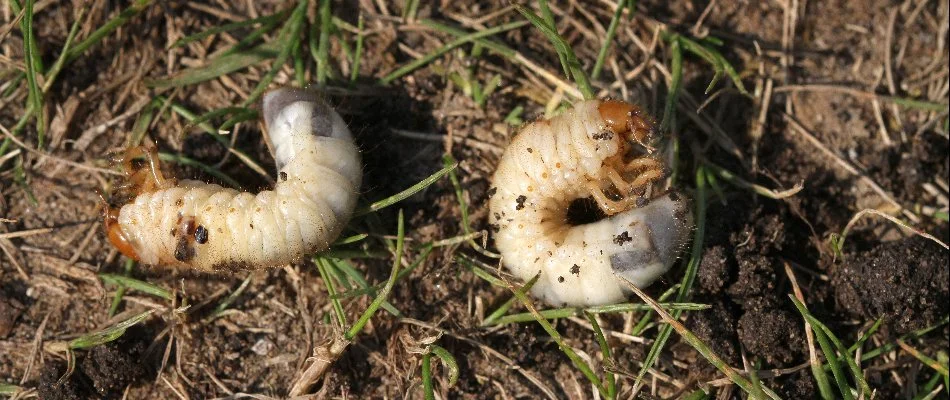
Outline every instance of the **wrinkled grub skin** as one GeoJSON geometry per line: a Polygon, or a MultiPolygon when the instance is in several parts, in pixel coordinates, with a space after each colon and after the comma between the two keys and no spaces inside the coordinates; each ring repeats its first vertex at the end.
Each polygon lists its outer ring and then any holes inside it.
{"type": "Polygon", "coordinates": [[[893,327],[895,336],[929,326],[943,318],[950,310],[950,264],[947,251],[929,240],[919,237],[905,239],[880,244],[867,251],[847,255],[845,261],[834,269],[833,284],[840,311],[870,321],[884,316],[886,326],[893,327]]]}

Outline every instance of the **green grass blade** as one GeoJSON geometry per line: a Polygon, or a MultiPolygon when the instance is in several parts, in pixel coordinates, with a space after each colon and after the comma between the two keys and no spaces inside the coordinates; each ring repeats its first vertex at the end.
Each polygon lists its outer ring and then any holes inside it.
{"type": "Polygon", "coordinates": [[[79,28],[89,7],[89,3],[84,3],[80,9],[68,33],[65,41],[61,50],[60,55],[46,74],[46,79],[43,85],[42,90],[44,93],[48,91],[58,76],[66,62],[66,57],[79,30],[79,28]]]}
{"type": "Polygon", "coordinates": [[[902,349],[925,365],[926,365],[945,378],[950,376],[946,360],[941,362],[926,355],[915,348],[900,340],[896,341],[902,349]]]}
{"type": "Polygon", "coordinates": [[[217,305],[210,315],[210,319],[214,319],[222,315],[240,296],[248,286],[253,275],[249,274],[247,278],[245,278],[239,286],[217,305]]]}
{"type": "Polygon", "coordinates": [[[646,303],[650,304],[667,325],[678,333],[684,341],[692,347],[710,363],[722,372],[731,381],[748,393],[750,398],[766,398],[762,395],[763,391],[770,399],[779,399],[778,395],[766,388],[756,387],[747,379],[740,374],[723,360],[707,345],[674,317],[666,311],[656,302],[630,281],[622,276],[617,275],[632,291],[646,303]]]}
{"type": "Polygon", "coordinates": [[[289,10],[284,10],[273,14],[259,17],[242,21],[239,21],[213,27],[201,32],[184,37],[172,44],[169,48],[174,48],[181,47],[189,43],[194,42],[221,33],[227,32],[257,24],[261,24],[265,26],[276,23],[284,19],[288,14],[289,10]]]}
{"type": "Polygon", "coordinates": [[[369,206],[358,210],[354,212],[354,216],[358,216],[363,215],[383,209],[401,201],[415,194],[429,186],[456,168],[457,164],[453,165],[447,166],[412,186],[400,192],[385,199],[375,202],[369,206]]]}
{"type": "Polygon", "coordinates": [[[670,42],[670,46],[671,64],[670,68],[671,74],[671,80],[665,103],[663,117],[660,128],[662,130],[668,130],[672,125],[675,118],[675,110],[682,82],[682,66],[683,58],[679,35],[674,34],[670,42]]]}
{"type": "Polygon", "coordinates": [[[66,57],[67,64],[79,58],[84,52],[110,34],[146,8],[151,4],[153,0],[135,0],[133,4],[108,21],[103,25],[92,33],[89,37],[83,40],[74,47],[70,49],[66,57]]]}
{"type": "Polygon", "coordinates": [[[347,341],[351,341],[362,329],[386,299],[394,286],[397,278],[401,261],[404,245],[405,236],[404,223],[404,217],[401,208],[398,214],[396,248],[393,257],[393,264],[389,279],[385,285],[374,300],[353,326],[345,333],[344,337],[347,341]]]}
{"type": "Polygon", "coordinates": [[[173,76],[167,78],[144,80],[147,86],[159,89],[187,86],[214,79],[276,57],[279,53],[278,43],[266,43],[250,49],[240,50],[234,53],[220,56],[213,59],[206,65],[199,67],[187,69],[173,76]]]}
{"type": "Polygon", "coordinates": [[[589,365],[584,360],[580,358],[572,348],[566,344],[560,334],[550,323],[540,315],[527,295],[510,284],[506,282],[507,287],[523,304],[535,317],[536,320],[548,334],[557,344],[560,350],[570,359],[572,363],[594,386],[602,396],[606,397],[607,393],[605,387],[599,378],[594,373],[589,365]]]}
{"type": "Polygon", "coordinates": [[[154,118],[156,111],[160,109],[162,105],[162,101],[158,99],[153,99],[143,110],[137,117],[130,132],[129,146],[138,146],[143,141],[154,118]]]}
{"type": "Polygon", "coordinates": [[[430,53],[424,57],[411,62],[397,69],[379,80],[380,84],[384,85],[388,84],[397,79],[410,73],[416,69],[431,62],[449,51],[462,45],[473,41],[527,25],[526,21],[517,21],[490,28],[485,30],[467,34],[456,39],[430,53]]]}
{"type": "Polygon", "coordinates": [[[125,276],[112,274],[99,274],[100,279],[102,279],[104,283],[114,285],[121,287],[125,287],[158,297],[171,301],[175,297],[173,293],[161,287],[154,284],[125,276]]]}
{"type": "Polygon", "coordinates": [[[269,71],[261,80],[255,88],[242,103],[242,107],[248,107],[254,104],[267,89],[267,87],[290,56],[294,48],[300,46],[300,33],[305,19],[307,0],[300,0],[297,7],[293,12],[287,26],[282,30],[279,41],[286,44],[281,48],[269,71]]]}
{"type": "MultiPolygon", "coordinates": [[[[462,227],[465,234],[470,234],[471,232],[469,218],[468,205],[465,199],[464,192],[454,168],[453,168],[448,171],[450,182],[452,183],[460,209],[462,227]]],[[[448,168],[459,165],[449,152],[443,155],[443,167],[448,168]]]]}
{"type": "Polygon", "coordinates": [[[848,353],[853,354],[862,347],[865,342],[879,329],[884,320],[883,316],[876,320],[874,324],[850,347],[848,349],[848,353]]]}
{"type": "MultiPolygon", "coordinates": [[[[114,316],[117,311],[120,304],[128,287],[122,284],[119,284],[110,307],[108,315],[110,317],[114,316]]],[[[130,275],[135,264],[135,260],[127,259],[125,263],[124,270],[124,275],[126,276],[130,275]]]]}
{"type": "MultiPolygon", "coordinates": [[[[547,0],[538,0],[539,8],[541,12],[541,19],[545,25],[555,32],[558,30],[554,20],[552,11],[548,5],[547,0]]],[[[558,51],[557,54],[564,73],[566,76],[570,77],[570,72],[565,53],[558,51]]]]}
{"type": "Polygon", "coordinates": [[[449,388],[455,386],[460,376],[460,370],[456,358],[443,347],[432,344],[430,350],[433,355],[437,356],[448,370],[449,374],[449,383],[448,381],[449,388]]]}
{"type": "Polygon", "coordinates": [[[561,59],[563,69],[569,72],[568,76],[572,78],[586,100],[590,100],[596,97],[588,78],[575,54],[570,46],[556,30],[553,24],[549,26],[546,21],[543,20],[526,7],[519,5],[515,5],[516,10],[520,13],[527,19],[548,38],[554,46],[556,51],[561,59]]]}
{"type": "MultiPolygon", "coordinates": [[[[637,324],[632,328],[631,333],[632,335],[637,336],[641,335],[649,326],[653,315],[652,308],[643,314],[637,324]]],[[[674,284],[657,298],[657,300],[661,305],[679,291],[680,284],[674,284]]]]}
{"type": "MultiPolygon", "coordinates": [[[[484,327],[504,323],[497,321],[505,315],[517,299],[517,296],[514,295],[509,299],[482,321],[480,325],[484,327]]],[[[533,278],[516,290],[522,291],[522,293],[527,293],[536,283],[540,276],[536,274],[533,278]]],[[[527,312],[528,318],[524,321],[533,320],[533,315],[527,312]]]]}
{"type": "MultiPolygon", "coordinates": [[[[648,304],[638,303],[625,303],[608,306],[601,306],[584,309],[580,308],[563,308],[543,310],[537,312],[544,318],[550,320],[583,315],[584,313],[597,314],[604,314],[637,311],[648,311],[653,309],[648,304]]],[[[530,313],[518,313],[497,318],[492,323],[488,323],[488,317],[482,326],[493,325],[501,325],[511,323],[529,322],[534,320],[534,314],[530,313]]],[[[709,308],[709,306],[704,304],[690,303],[659,303],[664,309],[672,311],[701,311],[709,308]]]]}
{"type": "Polygon", "coordinates": [[[425,400],[435,400],[434,390],[432,378],[431,365],[432,353],[427,353],[423,355],[422,366],[422,376],[424,395],[425,400]]]}
{"type": "Polygon", "coordinates": [[[337,246],[349,244],[358,242],[365,239],[370,236],[364,232],[360,234],[354,235],[347,237],[338,239],[332,246],[337,246]]]}
{"type": "MultiPolygon", "coordinates": [[[[793,295],[789,295],[795,306],[802,315],[804,320],[809,323],[823,354],[828,362],[842,398],[846,400],[853,400],[854,397],[846,377],[840,365],[839,358],[835,353],[835,349],[828,337],[825,330],[820,328],[813,323],[818,320],[811,316],[806,307],[800,302],[793,295]]],[[[847,353],[842,355],[847,359],[847,353]]]]}
{"type": "MultiPolygon", "coordinates": [[[[902,335],[899,339],[905,341],[913,340],[923,336],[941,327],[950,323],[950,317],[945,317],[940,321],[930,326],[902,335]]],[[[868,361],[874,358],[891,351],[898,347],[897,342],[892,342],[863,353],[861,360],[863,362],[868,361]]]]}
{"type": "Polygon", "coordinates": [[[23,390],[22,389],[22,388],[18,386],[11,384],[0,384],[0,395],[14,395],[23,390]]]}
{"type": "Polygon", "coordinates": [[[314,257],[313,261],[317,266],[321,277],[326,287],[332,303],[337,324],[340,329],[345,329],[346,325],[345,313],[337,296],[335,285],[328,272],[328,268],[332,268],[326,260],[322,257],[314,257]]]}
{"type": "Polygon", "coordinates": [[[28,88],[28,102],[32,105],[36,119],[37,141],[37,148],[40,149],[44,148],[46,125],[44,107],[44,95],[37,82],[37,76],[44,73],[42,63],[33,29],[33,10],[34,0],[25,0],[24,12],[24,16],[21,22],[21,26],[23,31],[23,43],[25,58],[26,76],[28,88]]]}
{"type": "MultiPolygon", "coordinates": [[[[337,270],[342,272],[357,284],[361,288],[358,290],[367,290],[367,294],[374,296],[376,296],[375,288],[370,286],[366,281],[352,265],[348,261],[334,258],[329,258],[329,261],[334,265],[337,270]]],[[[389,302],[385,300],[381,307],[395,317],[401,317],[402,313],[389,302]]]]}
{"type": "Polygon", "coordinates": [[[68,343],[68,349],[85,349],[108,343],[117,339],[123,335],[129,327],[133,326],[143,321],[156,311],[154,310],[149,310],[136,315],[128,319],[123,321],[116,325],[101,331],[88,334],[73,340],[68,343]]]}
{"type": "Polygon", "coordinates": [[[606,57],[611,44],[616,35],[617,29],[624,9],[628,7],[631,11],[631,15],[636,11],[636,4],[635,0],[619,0],[618,4],[607,30],[603,43],[599,51],[596,62],[591,74],[592,79],[597,80],[599,77],[605,63],[606,57]]]}
{"type": "Polygon", "coordinates": [[[364,39],[364,18],[362,13],[360,13],[358,19],[358,24],[357,28],[358,30],[354,54],[352,62],[350,81],[351,83],[356,82],[359,75],[359,70],[363,51],[364,39]]]}
{"type": "Polygon", "coordinates": [[[329,35],[331,24],[330,0],[321,0],[319,10],[320,25],[319,40],[315,57],[317,64],[316,80],[319,85],[325,85],[329,74],[329,35]]]}
{"type": "MultiPolygon", "coordinates": [[[[513,59],[517,53],[514,49],[490,39],[482,38],[477,39],[472,39],[471,41],[494,52],[499,55],[509,59],[513,59]]],[[[421,25],[442,32],[450,34],[458,38],[467,37],[473,33],[458,28],[447,25],[428,19],[420,20],[421,25]]],[[[522,26],[528,24],[525,21],[522,26]]]]}
{"type": "Polygon", "coordinates": [[[604,360],[603,367],[606,383],[607,399],[614,399],[616,396],[616,382],[615,375],[609,370],[613,363],[609,346],[596,318],[592,313],[586,312],[584,313],[591,325],[600,348],[604,360]]]}

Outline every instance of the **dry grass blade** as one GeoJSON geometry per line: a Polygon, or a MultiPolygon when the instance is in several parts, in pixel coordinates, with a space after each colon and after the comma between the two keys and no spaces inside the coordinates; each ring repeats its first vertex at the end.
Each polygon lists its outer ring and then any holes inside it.
{"type": "Polygon", "coordinates": [[[38,228],[36,229],[32,229],[12,232],[0,233],[0,239],[7,239],[21,237],[25,237],[29,236],[46,234],[51,232],[55,229],[51,228],[38,228]]]}
{"type": "Polygon", "coordinates": [[[870,214],[882,217],[910,231],[915,234],[930,240],[936,243],[945,249],[950,250],[950,246],[932,235],[915,228],[904,222],[892,216],[875,209],[864,209],[855,214],[848,223],[840,235],[836,234],[832,234],[831,239],[831,244],[836,256],[844,258],[842,253],[845,241],[851,229],[857,221],[866,215],[870,214]]]}
{"type": "MultiPolygon", "coordinates": [[[[809,322],[805,320],[805,329],[806,337],[809,353],[809,363],[814,377],[820,393],[823,399],[830,400],[834,398],[828,377],[824,370],[823,366],[817,355],[814,343],[814,333],[809,322]]],[[[800,288],[790,265],[786,262],[784,265],[785,271],[791,283],[795,297],[804,305],[804,296],[800,288]]]]}
{"type": "Polygon", "coordinates": [[[789,189],[778,191],[756,184],[747,181],[739,177],[735,174],[714,164],[708,162],[704,165],[717,175],[736,186],[751,190],[757,194],[769,198],[778,200],[788,198],[793,196],[800,192],[804,187],[804,183],[800,182],[789,189]]]}
{"type": "Polygon", "coordinates": [[[909,345],[902,340],[898,340],[897,343],[902,349],[916,358],[929,367],[933,369],[942,376],[946,377],[950,376],[950,372],[946,363],[941,363],[934,359],[924,354],[915,348],[909,345]]]}

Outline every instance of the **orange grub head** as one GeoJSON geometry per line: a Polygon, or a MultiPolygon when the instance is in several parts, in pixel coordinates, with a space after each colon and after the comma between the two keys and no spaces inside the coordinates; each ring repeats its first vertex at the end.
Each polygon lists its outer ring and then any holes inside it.
{"type": "Polygon", "coordinates": [[[655,129],[653,120],[649,115],[638,106],[619,100],[612,100],[608,99],[601,102],[599,109],[600,114],[609,129],[615,133],[621,135],[630,140],[650,149],[649,142],[652,140],[655,129]]]}

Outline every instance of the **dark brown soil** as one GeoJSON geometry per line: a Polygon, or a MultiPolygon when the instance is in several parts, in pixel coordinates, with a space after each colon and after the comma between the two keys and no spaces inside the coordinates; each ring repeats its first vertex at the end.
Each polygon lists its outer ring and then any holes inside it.
{"type": "Polygon", "coordinates": [[[930,326],[947,315],[950,310],[950,260],[946,251],[929,240],[917,237],[880,244],[867,251],[849,255],[846,261],[835,269],[833,275],[836,299],[842,311],[863,319],[883,318],[887,326],[893,327],[894,333],[900,335],[930,326]]]}
{"type": "MultiPolygon", "coordinates": [[[[751,96],[740,95],[727,77],[705,94],[714,69],[699,58],[687,53],[678,116],[664,138],[679,143],[673,186],[696,199],[695,170],[710,162],[753,184],[780,190],[802,183],[805,188],[790,198],[770,199],[721,177],[709,188],[702,259],[689,301],[710,307],[682,314],[685,325],[734,368],[759,368],[765,384],[787,399],[818,398],[802,317],[790,300],[793,276],[810,311],[849,346],[881,316],[885,322],[862,350],[892,344],[906,332],[938,326],[908,344],[933,358],[950,343],[948,251],[877,217],[865,217],[853,228],[837,261],[828,243],[860,209],[872,208],[896,216],[946,242],[950,237],[946,218],[950,161],[946,106],[934,112],[895,104],[887,96],[947,104],[947,2],[848,1],[700,2],[639,1],[636,15],[622,20],[602,77],[593,84],[607,96],[638,102],[660,120],[668,87],[671,48],[654,34],[668,29],[695,39],[710,35],[724,40],[719,51],[738,71],[751,96]],[[735,151],[722,147],[720,133],[736,144],[735,151]]],[[[75,369],[66,379],[65,355],[42,349],[118,323],[108,314],[116,287],[104,286],[97,273],[125,273],[125,261],[101,234],[97,191],[109,192],[116,177],[52,159],[12,145],[20,153],[0,163],[0,384],[15,384],[39,399],[131,398],[136,399],[216,398],[242,393],[281,399],[309,362],[313,349],[338,333],[326,285],[310,261],[274,270],[207,275],[137,265],[130,275],[175,293],[173,302],[131,290],[117,309],[124,316],[155,310],[148,322],[109,344],[75,352],[75,369]],[[246,278],[250,283],[221,316],[213,312],[246,278]]],[[[536,66],[488,51],[474,58],[467,43],[385,87],[378,79],[451,41],[455,38],[402,18],[406,2],[332,2],[333,15],[354,26],[363,14],[367,33],[357,82],[347,82],[350,64],[340,39],[352,46],[356,36],[346,27],[331,37],[329,102],[340,110],[355,136],[364,160],[363,205],[390,196],[441,169],[446,152],[459,162],[457,171],[473,230],[486,230],[489,181],[505,145],[519,127],[502,122],[518,106],[524,122],[544,116],[550,99],[563,94],[539,69],[566,82],[550,42],[529,25],[493,37],[536,66]],[[481,106],[449,77],[468,76],[483,85],[499,75],[499,86],[481,106]]],[[[482,328],[482,320],[511,297],[510,291],[490,285],[454,260],[463,253],[495,265],[466,245],[441,247],[395,286],[388,300],[405,319],[380,311],[314,388],[320,398],[422,398],[419,348],[433,340],[458,359],[460,381],[449,389],[446,368],[434,360],[435,389],[445,398],[591,398],[591,385],[536,322],[482,328]]],[[[238,2],[161,1],[150,5],[65,68],[44,97],[50,123],[44,153],[82,165],[109,168],[108,156],[124,149],[145,103],[163,98],[198,114],[241,103],[269,70],[267,61],[199,84],[163,91],[145,84],[202,64],[252,31],[245,27],[177,47],[172,44],[184,36],[284,9],[284,1],[238,2]]],[[[354,220],[345,234],[373,234],[347,249],[369,249],[383,256],[347,259],[371,285],[385,281],[392,264],[383,241],[395,233],[397,206],[405,211],[410,262],[420,254],[420,243],[463,235],[462,210],[450,180],[443,179],[392,208],[354,220]]],[[[155,121],[145,130],[161,151],[217,166],[249,191],[267,187],[268,182],[173,110],[155,111],[155,121]]],[[[741,398],[737,386],[715,386],[724,376],[675,334],[647,378],[638,398],[676,398],[706,387],[718,398],[741,398]]],[[[24,66],[23,34],[9,3],[0,6],[0,127],[11,129],[24,113],[27,96],[25,79],[7,84],[24,66]]],[[[589,72],[613,13],[614,2],[553,1],[556,24],[589,72]]],[[[601,314],[602,328],[623,334],[608,336],[621,399],[634,397],[633,381],[658,331],[656,320],[634,339],[629,334],[644,313],[601,314]]],[[[913,398],[934,372],[899,348],[861,364],[878,398],[913,398]]],[[[420,3],[417,16],[473,31],[524,19],[504,1],[420,3]]],[[[38,2],[34,24],[41,59],[47,68],[57,59],[80,2],[38,2]]],[[[577,319],[559,319],[552,325],[600,374],[605,363],[592,331],[577,319]]],[[[274,168],[257,121],[250,121],[233,132],[234,144],[268,171],[274,168]]],[[[91,3],[76,40],[82,40],[127,6],[126,2],[91,3]]],[[[686,259],[646,292],[656,297],[682,280],[686,259]]],[[[347,321],[353,323],[372,300],[364,295],[343,300],[347,321]]],[[[578,201],[568,223],[580,223],[602,217],[578,201]]],[[[215,180],[197,168],[166,164],[179,177],[215,180]]],[[[277,73],[271,87],[294,83],[292,61],[277,73]]],[[[34,121],[18,136],[32,149],[38,145],[34,121]]],[[[304,45],[305,80],[314,80],[315,63],[304,45]]],[[[316,6],[308,11],[308,21],[316,21],[316,6]]]]}

